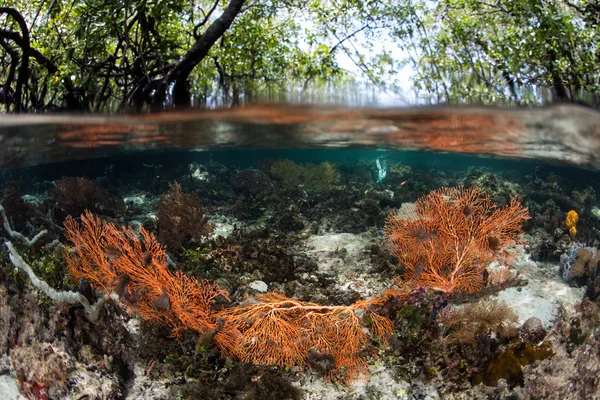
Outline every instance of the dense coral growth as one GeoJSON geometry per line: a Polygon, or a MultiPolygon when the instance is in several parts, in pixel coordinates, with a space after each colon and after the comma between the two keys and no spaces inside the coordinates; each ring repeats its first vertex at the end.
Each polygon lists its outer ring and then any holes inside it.
{"type": "Polygon", "coordinates": [[[84,278],[107,294],[116,293],[121,301],[140,314],[142,318],[166,324],[173,329],[173,335],[178,337],[182,329],[191,329],[213,338],[223,353],[251,363],[285,366],[301,365],[308,366],[309,353],[323,354],[332,359],[331,368],[326,372],[330,378],[349,380],[367,368],[363,350],[368,347],[371,338],[362,326],[369,324],[373,338],[383,342],[392,329],[391,321],[373,312],[372,307],[386,302],[387,296],[367,301],[360,301],[349,306],[326,306],[302,302],[274,293],[258,296],[254,304],[214,312],[210,306],[220,296],[226,297],[226,293],[217,285],[208,281],[196,281],[180,271],[172,272],[167,268],[165,250],[151,233],[140,227],[141,240],[131,227],[117,228],[114,224],[106,222],[86,211],[81,217],[81,225],[70,217],[66,220],[66,236],[75,246],[67,258],[68,267],[73,280],[84,278]]]}
{"type": "Polygon", "coordinates": [[[270,178],[266,174],[259,170],[255,169],[249,169],[240,171],[233,175],[230,179],[230,183],[236,190],[254,195],[267,193],[272,190],[273,184],[270,178]]]}
{"type": "Polygon", "coordinates": [[[522,223],[529,218],[527,211],[516,198],[511,197],[508,205],[502,207],[492,204],[488,195],[477,188],[442,188],[432,192],[417,201],[413,208],[403,213],[393,212],[386,218],[385,233],[391,251],[406,267],[405,281],[412,285],[428,287],[445,293],[480,291],[484,285],[484,269],[493,260],[506,261],[509,256],[509,247],[519,242],[522,223]]]}
{"type": "Polygon", "coordinates": [[[315,165],[307,164],[299,164],[289,160],[280,160],[273,164],[270,170],[271,174],[277,179],[281,181],[286,190],[294,191],[301,189],[316,192],[329,192],[340,179],[340,175],[334,164],[328,162],[324,162],[315,165]]]}
{"type": "Polygon", "coordinates": [[[318,304],[303,302],[275,293],[269,293],[257,297],[256,303],[241,307],[227,309],[218,314],[242,334],[235,350],[241,360],[256,364],[266,364],[284,366],[305,364],[309,353],[327,355],[332,358],[331,367],[327,373],[330,378],[353,379],[358,373],[366,371],[366,362],[360,351],[368,346],[370,338],[363,326],[366,320],[370,321],[372,336],[383,344],[392,330],[392,324],[388,319],[371,311],[369,307],[386,300],[382,298],[367,301],[360,301],[349,306],[323,306],[318,304]]]}
{"type": "MultiPolygon", "coordinates": [[[[210,310],[211,304],[218,296],[226,297],[226,293],[215,284],[207,281],[198,281],[188,277],[180,271],[172,272],[167,267],[165,250],[155,238],[142,227],[140,229],[141,241],[131,227],[119,229],[114,225],[94,216],[89,211],[81,215],[81,225],[70,217],[65,221],[66,237],[74,244],[74,249],[66,259],[71,277],[76,281],[83,277],[95,287],[101,289],[107,294],[116,293],[121,301],[140,314],[143,318],[166,324],[172,328],[174,336],[178,336],[181,330],[187,328],[203,333],[217,328],[218,322],[210,310]]],[[[218,331],[215,336],[215,341],[221,341],[227,346],[230,339],[225,336],[226,331],[218,331]]]]}

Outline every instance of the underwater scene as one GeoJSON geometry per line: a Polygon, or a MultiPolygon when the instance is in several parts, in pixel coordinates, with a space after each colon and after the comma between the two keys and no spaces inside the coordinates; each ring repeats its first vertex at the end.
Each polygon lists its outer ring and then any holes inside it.
{"type": "Polygon", "coordinates": [[[557,106],[537,109],[447,108],[370,109],[305,106],[254,106],[228,110],[117,116],[49,115],[3,115],[0,120],[0,241],[0,399],[229,399],[233,400],[526,399],[600,399],[600,113],[583,107],[557,106]]]}

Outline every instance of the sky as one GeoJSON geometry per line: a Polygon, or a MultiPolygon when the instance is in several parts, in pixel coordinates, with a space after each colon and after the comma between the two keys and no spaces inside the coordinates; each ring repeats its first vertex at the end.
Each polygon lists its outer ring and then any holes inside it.
{"type": "MultiPolygon", "coordinates": [[[[336,59],[339,67],[350,73],[358,81],[365,84],[365,86],[372,86],[368,89],[364,88],[369,94],[365,93],[365,97],[374,97],[378,100],[376,105],[386,107],[403,107],[415,105],[425,102],[418,99],[416,95],[410,78],[414,75],[415,71],[411,64],[407,62],[403,63],[401,62],[408,60],[408,53],[402,49],[392,39],[392,35],[383,30],[379,32],[379,39],[370,50],[363,45],[368,40],[362,32],[355,36],[346,43],[352,42],[352,47],[363,54],[375,55],[385,51],[389,52],[398,65],[396,66],[397,72],[391,78],[400,89],[399,93],[389,90],[383,90],[371,85],[369,80],[365,75],[346,53],[343,49],[339,48],[336,53],[336,59]]],[[[300,15],[295,15],[297,22],[303,27],[305,31],[311,31],[313,27],[312,23],[309,18],[304,18],[300,15]]],[[[300,36],[299,41],[300,48],[306,51],[310,51],[310,47],[300,36]]],[[[336,43],[328,43],[331,47],[336,43]]]]}
{"type": "MultiPolygon", "coordinates": [[[[395,67],[397,71],[392,78],[399,89],[400,87],[400,93],[385,90],[375,89],[380,106],[390,107],[395,106],[402,107],[415,105],[423,102],[417,98],[410,78],[416,73],[411,63],[405,62],[409,57],[408,53],[397,45],[386,32],[380,32],[380,41],[377,41],[372,49],[367,49],[360,44],[367,40],[362,34],[358,34],[353,42],[354,47],[364,54],[370,54],[374,55],[386,51],[391,54],[396,63],[395,67]]],[[[347,54],[342,50],[337,53],[336,58],[339,66],[353,75],[358,80],[364,82],[368,82],[368,78],[361,71],[347,54]]]]}

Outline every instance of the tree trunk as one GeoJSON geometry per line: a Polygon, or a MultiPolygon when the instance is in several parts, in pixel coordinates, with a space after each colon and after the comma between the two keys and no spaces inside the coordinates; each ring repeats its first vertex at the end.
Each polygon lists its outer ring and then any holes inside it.
{"type": "Polygon", "coordinates": [[[202,35],[198,38],[196,42],[165,76],[153,99],[153,108],[158,109],[162,108],[165,100],[167,91],[171,84],[174,84],[173,91],[173,104],[177,107],[185,108],[190,106],[191,98],[187,81],[190,74],[197,65],[204,60],[209,51],[216,42],[230,27],[234,20],[241,11],[242,7],[246,0],[231,0],[222,15],[214,21],[202,35]]]}
{"type": "Polygon", "coordinates": [[[28,79],[30,48],[30,40],[28,27],[22,15],[15,9],[8,7],[0,7],[0,15],[6,14],[13,18],[18,24],[22,34],[22,43],[17,43],[21,47],[22,53],[14,97],[13,96],[14,111],[17,113],[23,111],[22,95],[23,89],[26,84],[28,79]]]}

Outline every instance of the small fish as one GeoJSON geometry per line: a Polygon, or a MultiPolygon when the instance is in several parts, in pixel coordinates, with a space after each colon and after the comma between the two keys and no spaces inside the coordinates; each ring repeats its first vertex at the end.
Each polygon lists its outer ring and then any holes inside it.
{"type": "Polygon", "coordinates": [[[222,328],[224,324],[224,319],[222,318],[218,318],[214,328],[210,329],[209,329],[201,334],[196,343],[198,345],[207,345],[212,343],[215,334],[217,334],[222,328]]]}
{"type": "Polygon", "coordinates": [[[419,226],[416,230],[417,231],[410,232],[411,236],[415,237],[418,243],[422,243],[427,242],[430,238],[430,234],[425,230],[423,226],[419,226]]]}
{"type": "Polygon", "coordinates": [[[211,344],[213,340],[216,330],[214,329],[209,329],[201,334],[196,342],[197,346],[203,346],[211,344]]]}
{"type": "Polygon", "coordinates": [[[423,271],[424,270],[426,265],[424,261],[421,260],[416,263],[415,264],[413,270],[413,274],[415,277],[420,275],[423,271]]]}
{"type": "Polygon", "coordinates": [[[449,265],[444,265],[440,270],[440,275],[445,276],[449,275],[451,273],[452,269],[453,268],[449,265]]]}
{"type": "Polygon", "coordinates": [[[418,243],[424,243],[430,240],[430,236],[429,233],[425,232],[420,232],[416,237],[418,243]]]}
{"type": "Polygon", "coordinates": [[[489,272],[485,269],[483,269],[482,274],[483,281],[484,287],[488,285],[489,279],[489,272]]]}
{"type": "Polygon", "coordinates": [[[165,289],[163,287],[162,291],[162,295],[156,299],[154,300],[153,304],[155,309],[159,311],[169,312],[171,308],[170,301],[168,294],[167,294],[165,289]]]}
{"type": "Polygon", "coordinates": [[[85,277],[81,277],[79,283],[79,292],[81,293],[91,302],[95,301],[94,294],[94,293],[91,286],[89,282],[85,277]]]}
{"type": "Polygon", "coordinates": [[[133,305],[139,302],[144,296],[147,292],[147,290],[146,289],[142,289],[137,292],[131,292],[131,291],[126,295],[125,300],[127,300],[130,305],[133,305]]]}
{"type": "Polygon", "coordinates": [[[115,245],[114,244],[110,244],[104,248],[104,253],[109,260],[109,261],[113,261],[121,256],[122,254],[121,250],[115,245]]]}

